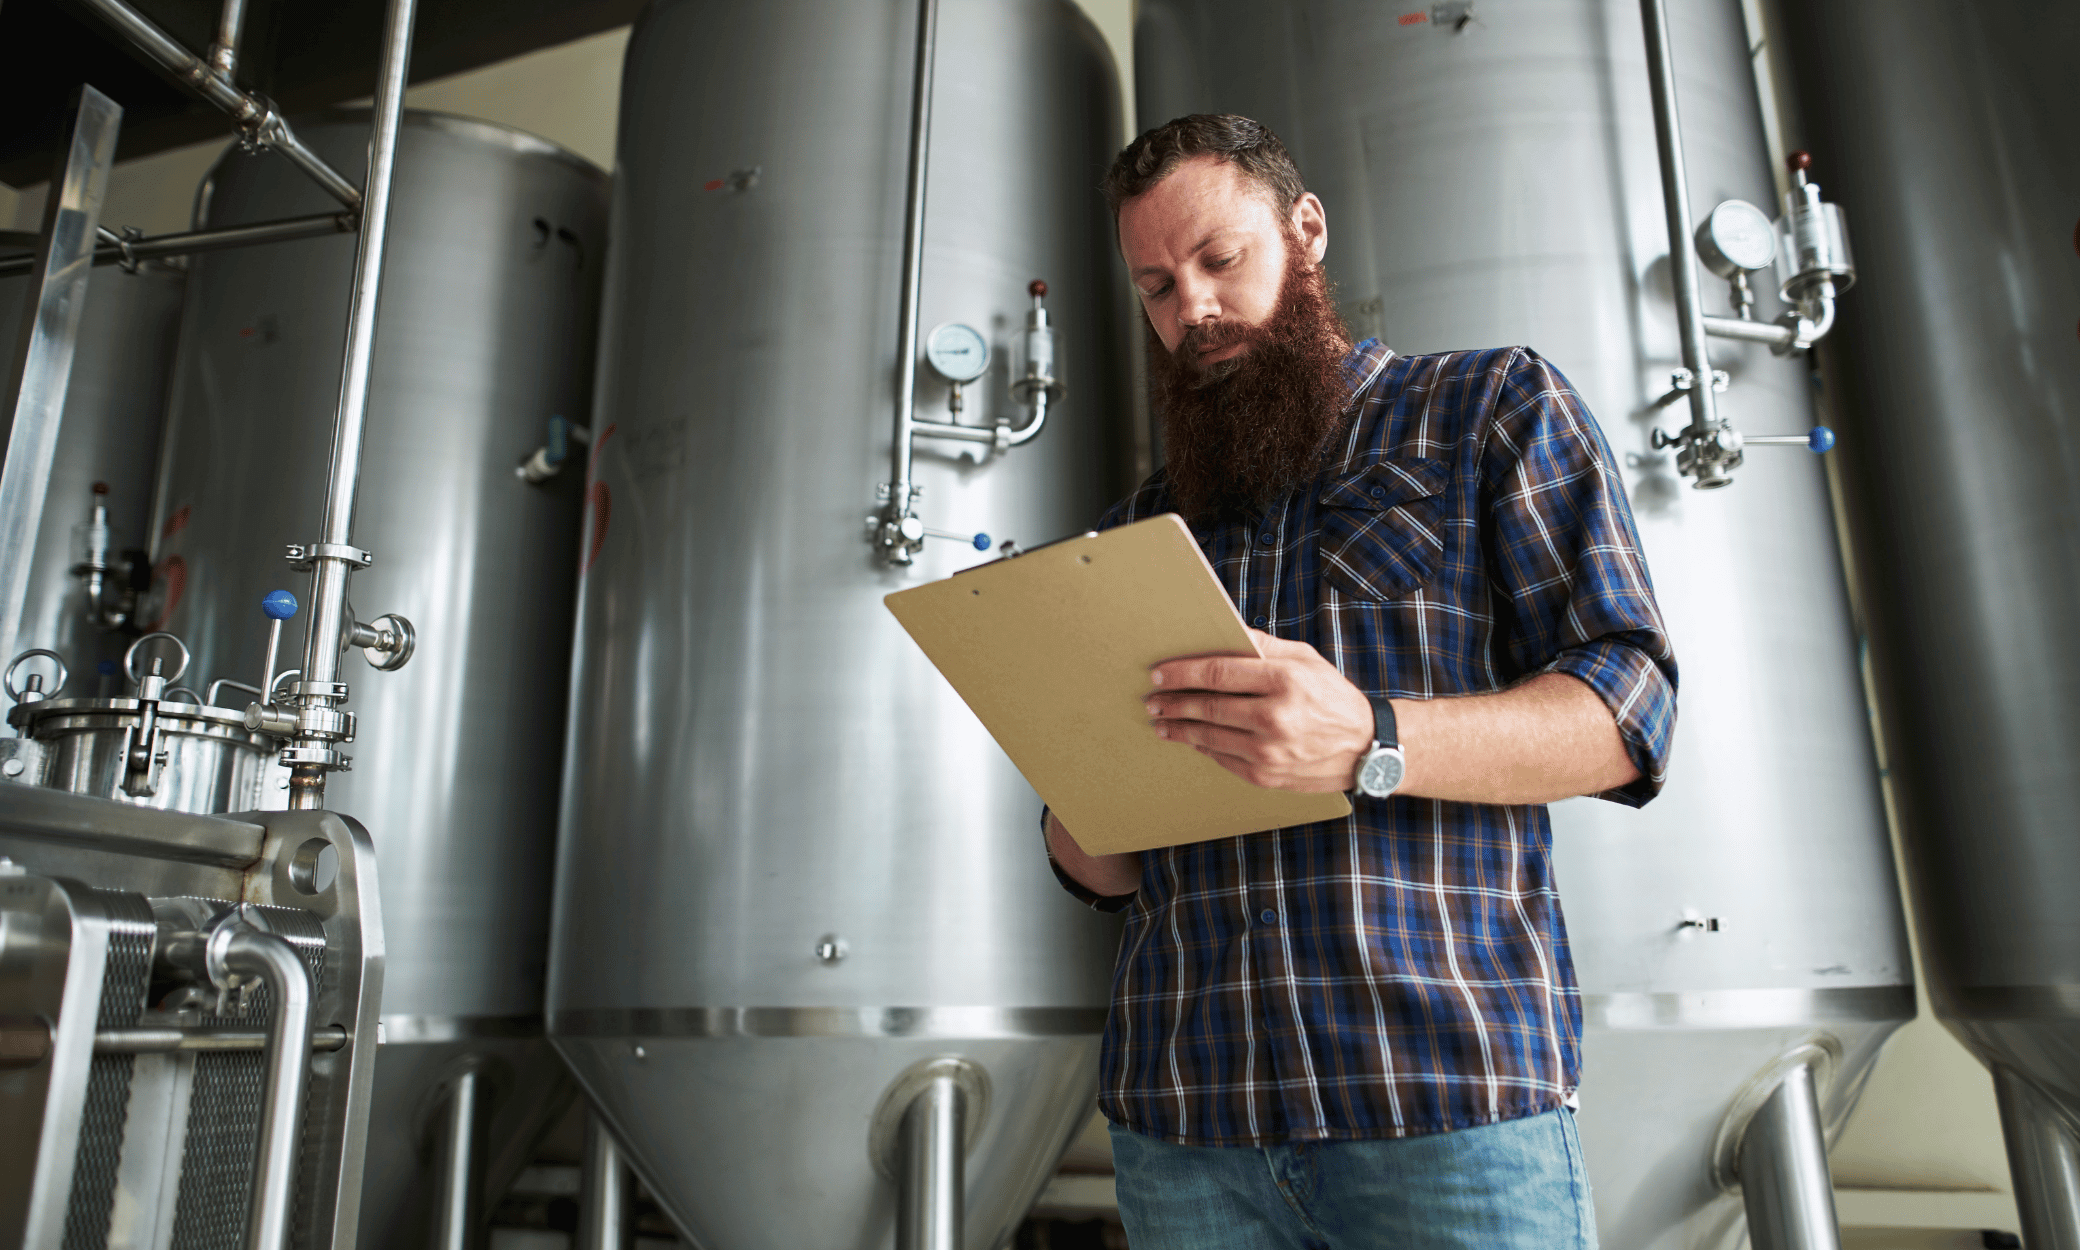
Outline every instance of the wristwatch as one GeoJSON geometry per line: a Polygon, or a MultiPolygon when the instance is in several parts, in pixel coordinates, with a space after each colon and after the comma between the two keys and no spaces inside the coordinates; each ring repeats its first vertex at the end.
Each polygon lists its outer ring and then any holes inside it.
{"type": "Polygon", "coordinates": [[[1390,701],[1385,697],[1371,699],[1375,715],[1375,741],[1358,766],[1356,788],[1359,793],[1374,798],[1386,798],[1393,794],[1403,780],[1406,762],[1404,752],[1398,742],[1396,719],[1390,701]]]}

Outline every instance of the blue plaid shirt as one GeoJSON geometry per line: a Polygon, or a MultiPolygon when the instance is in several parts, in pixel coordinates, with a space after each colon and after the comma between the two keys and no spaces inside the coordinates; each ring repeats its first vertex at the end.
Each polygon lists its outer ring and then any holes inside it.
{"type": "MultiPolygon", "coordinates": [[[[1101,1104],[1108,1118],[1132,1130],[1188,1145],[1244,1145],[1413,1136],[1535,1115],[1566,1103],[1577,1082],[1581,1007],[1553,874],[1546,808],[1358,796],[1350,818],[1146,852],[1140,890],[1127,908],[1103,1050],[1101,1104]]],[[[1367,695],[1426,699],[1498,691],[1540,673],[1563,672],[1583,680],[1608,703],[1641,779],[1602,798],[1644,804],[1662,785],[1675,717],[1676,668],[1617,469],[1595,421],[1557,369],[1522,347],[1403,358],[1370,339],[1348,357],[1349,415],[1324,475],[1255,518],[1204,528],[1198,541],[1244,618],[1267,633],[1311,644],[1367,695]]],[[[1170,509],[1161,471],[1101,522],[1110,528],[1170,509]]]]}

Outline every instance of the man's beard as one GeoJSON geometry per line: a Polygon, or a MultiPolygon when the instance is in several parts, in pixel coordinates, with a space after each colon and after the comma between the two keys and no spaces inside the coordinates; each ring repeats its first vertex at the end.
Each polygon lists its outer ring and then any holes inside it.
{"type": "Polygon", "coordinates": [[[1275,310],[1261,326],[1221,320],[1189,328],[1174,354],[1150,331],[1151,401],[1162,421],[1168,487],[1176,508],[1192,524],[1253,515],[1320,472],[1331,435],[1339,429],[1348,388],[1340,368],[1350,349],[1347,332],[1333,305],[1323,268],[1302,262],[1298,238],[1288,239],[1289,263],[1275,310]],[[1238,342],[1251,344],[1245,354],[1204,367],[1196,363],[1201,352],[1238,342]]]}

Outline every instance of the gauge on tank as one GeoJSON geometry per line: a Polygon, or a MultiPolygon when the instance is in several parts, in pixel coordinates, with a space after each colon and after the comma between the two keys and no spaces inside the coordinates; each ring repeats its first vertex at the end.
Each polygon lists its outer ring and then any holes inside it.
{"type": "Polygon", "coordinates": [[[979,378],[987,370],[990,351],[988,342],[980,332],[965,324],[947,323],[934,328],[927,337],[925,352],[927,360],[934,370],[951,382],[964,384],[979,378]]]}
{"type": "Polygon", "coordinates": [[[1760,270],[1769,266],[1776,256],[1776,232],[1768,216],[1758,207],[1741,200],[1727,200],[1716,206],[1696,232],[1697,251],[1707,267],[1720,277],[1731,278],[1736,272],[1760,270]]]}

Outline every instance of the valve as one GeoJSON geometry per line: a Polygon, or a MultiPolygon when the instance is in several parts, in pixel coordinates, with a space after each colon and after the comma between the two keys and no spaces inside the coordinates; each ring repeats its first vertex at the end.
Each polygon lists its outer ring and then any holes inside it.
{"type": "Polygon", "coordinates": [[[1777,255],[1781,296],[1786,302],[1797,304],[1847,291],[1855,280],[1855,270],[1844,217],[1838,205],[1822,201],[1820,186],[1808,178],[1813,159],[1806,151],[1795,151],[1785,159],[1795,185],[1785,195],[1785,215],[1778,227],[1781,240],[1777,255]]]}
{"type": "Polygon", "coordinates": [[[171,683],[177,682],[190,666],[191,654],[178,637],[160,630],[140,637],[125,652],[122,669],[135,686],[134,697],[139,703],[139,720],[127,729],[122,787],[125,794],[135,797],[155,796],[159,768],[167,761],[168,753],[160,744],[159,706],[171,683]],[[166,673],[164,656],[151,656],[149,671],[138,671],[140,652],[155,639],[167,639],[179,653],[178,665],[171,674],[166,673]]]}
{"type": "Polygon", "coordinates": [[[284,736],[294,731],[297,722],[294,714],[274,702],[275,687],[280,679],[276,672],[283,624],[297,614],[299,605],[294,595],[285,589],[277,589],[264,596],[261,604],[263,615],[269,620],[269,631],[264,653],[260,699],[250,703],[246,709],[244,723],[249,730],[284,736]]]}
{"type": "Polygon", "coordinates": [[[516,476],[531,484],[539,484],[557,475],[570,455],[572,444],[590,445],[591,433],[588,427],[577,425],[561,415],[553,415],[548,419],[545,443],[521,459],[515,469],[516,476]]]}
{"type": "Polygon", "coordinates": [[[417,633],[408,619],[396,614],[388,614],[366,623],[355,622],[345,636],[347,646],[362,648],[365,660],[378,671],[393,671],[402,667],[409,661],[415,650],[417,633]]]}
{"type": "Polygon", "coordinates": [[[1826,425],[1816,425],[1806,435],[1746,436],[1744,440],[1746,445],[1802,446],[1815,454],[1823,454],[1831,450],[1837,441],[1835,433],[1826,425]]]}

